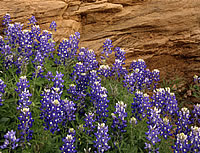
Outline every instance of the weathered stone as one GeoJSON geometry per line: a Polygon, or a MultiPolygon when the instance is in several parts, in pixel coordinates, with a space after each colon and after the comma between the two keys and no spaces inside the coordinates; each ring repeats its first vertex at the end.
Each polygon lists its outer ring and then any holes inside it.
{"type": "Polygon", "coordinates": [[[79,9],[76,13],[77,14],[86,14],[98,12],[118,12],[122,10],[123,8],[123,6],[119,4],[105,3],[90,3],[92,4],[85,5],[81,5],[79,9]]]}

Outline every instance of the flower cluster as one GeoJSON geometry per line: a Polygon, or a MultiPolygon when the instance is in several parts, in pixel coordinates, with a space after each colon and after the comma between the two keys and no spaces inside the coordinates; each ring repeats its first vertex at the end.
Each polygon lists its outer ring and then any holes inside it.
{"type": "Polygon", "coordinates": [[[116,108],[115,112],[111,114],[113,118],[113,122],[111,126],[114,130],[115,132],[117,128],[118,130],[119,128],[120,132],[124,133],[122,132],[126,132],[126,130],[124,129],[127,125],[126,123],[128,122],[124,119],[127,117],[127,114],[125,110],[127,106],[127,104],[126,104],[122,101],[117,102],[119,103],[116,103],[115,109],[116,108]]]}
{"type": "Polygon", "coordinates": [[[0,106],[4,105],[1,103],[5,100],[2,99],[4,92],[5,94],[5,89],[6,85],[3,80],[0,79],[0,106]]]}
{"type": "MultiPolygon", "coordinates": [[[[44,97],[43,98],[40,102],[42,104],[40,109],[41,111],[41,115],[40,113],[41,119],[44,119],[45,123],[44,122],[45,130],[49,130],[53,133],[56,131],[60,131],[60,129],[58,125],[63,122],[63,124],[64,126],[66,122],[69,121],[75,120],[75,110],[76,112],[75,104],[71,101],[67,99],[63,100],[61,98],[62,93],[63,89],[63,84],[64,80],[62,78],[64,75],[61,73],[56,72],[56,76],[52,78],[53,83],[55,83],[52,85],[54,86],[49,89],[45,89],[45,91],[40,95],[44,97]]],[[[52,74],[50,71],[48,74],[52,74]]]]}
{"type": "Polygon", "coordinates": [[[59,149],[63,152],[61,153],[76,153],[77,151],[76,152],[74,144],[76,139],[74,135],[70,134],[68,134],[65,138],[64,137],[62,141],[64,142],[64,143],[62,147],[59,149]]]}
{"type": "Polygon", "coordinates": [[[155,152],[159,150],[159,148],[157,148],[154,146],[162,140],[159,138],[160,132],[160,124],[162,121],[161,117],[160,116],[160,111],[162,110],[158,110],[155,106],[154,109],[151,109],[148,117],[147,118],[149,119],[147,123],[149,124],[148,129],[148,131],[146,133],[147,137],[146,137],[149,142],[147,143],[145,143],[145,149],[149,150],[149,152],[155,152]]]}
{"type": "Polygon", "coordinates": [[[176,123],[177,127],[176,132],[176,134],[179,133],[189,134],[187,133],[190,131],[189,126],[191,124],[190,117],[191,116],[188,108],[184,107],[178,112],[177,116],[178,114],[178,121],[176,123]]]}
{"type": "Polygon", "coordinates": [[[24,141],[30,141],[28,140],[32,139],[33,130],[30,130],[31,126],[32,128],[32,122],[33,124],[34,120],[32,117],[31,113],[29,109],[29,107],[23,107],[21,110],[20,116],[17,118],[20,120],[20,124],[18,126],[18,130],[21,130],[21,139],[19,140],[24,141]]]}
{"type": "Polygon", "coordinates": [[[3,25],[8,26],[11,21],[11,19],[10,14],[6,14],[3,18],[4,18],[3,21],[3,25]]]}
{"type": "MultiPolygon", "coordinates": [[[[110,139],[108,132],[108,126],[105,125],[105,123],[98,123],[97,132],[93,134],[96,136],[96,141],[94,141],[94,147],[96,147],[98,151],[98,153],[103,153],[109,149],[110,149],[110,145],[109,147],[108,142],[110,139]]],[[[97,153],[97,151],[94,152],[97,153]]]]}
{"type": "Polygon", "coordinates": [[[200,117],[199,119],[200,115],[200,104],[196,104],[195,106],[194,104],[194,108],[192,112],[194,115],[194,117],[192,119],[193,123],[196,123],[194,124],[200,123],[200,117]]]}
{"type": "Polygon", "coordinates": [[[56,28],[57,26],[55,21],[52,21],[51,25],[50,23],[50,28],[51,30],[55,30],[56,32],[56,28]]]}
{"type": "Polygon", "coordinates": [[[82,46],[79,50],[79,55],[78,53],[77,59],[78,61],[83,63],[86,68],[86,71],[90,71],[95,69],[98,68],[98,61],[96,60],[96,56],[93,50],[89,49],[91,50],[89,50],[83,47],[82,46]]]}
{"type": "MultiPolygon", "coordinates": [[[[104,49],[103,50],[101,53],[101,54],[105,54],[105,55],[108,59],[109,56],[108,55],[112,53],[112,49],[113,45],[112,44],[112,40],[108,39],[106,39],[103,46],[104,49]]],[[[105,57],[103,56],[101,56],[101,59],[105,59],[105,57]]]]}
{"type": "Polygon", "coordinates": [[[175,152],[181,152],[185,153],[189,152],[190,148],[190,145],[188,141],[188,136],[182,132],[182,133],[176,135],[176,141],[173,147],[172,145],[172,149],[173,148],[175,152]]]}
{"type": "Polygon", "coordinates": [[[103,76],[106,77],[111,76],[112,72],[111,74],[111,70],[109,66],[110,65],[100,65],[99,69],[98,70],[98,74],[99,76],[103,76]]]}
{"type": "Polygon", "coordinates": [[[17,83],[17,87],[19,88],[15,89],[19,94],[20,99],[18,101],[18,105],[17,109],[21,109],[27,106],[30,106],[32,102],[29,100],[29,96],[30,97],[33,95],[31,94],[30,94],[28,89],[30,85],[28,84],[29,82],[26,77],[27,76],[21,76],[19,82],[17,83]]]}
{"type": "Polygon", "coordinates": [[[64,39],[61,43],[60,41],[59,48],[57,50],[59,58],[60,58],[58,61],[58,58],[55,62],[55,63],[60,64],[67,65],[70,60],[70,59],[74,59],[75,56],[79,47],[78,44],[79,46],[80,33],[76,32],[74,35],[70,35],[69,39],[64,39]]]}
{"type": "Polygon", "coordinates": [[[30,24],[35,25],[37,21],[35,18],[35,16],[32,16],[29,20],[28,18],[29,22],[28,24],[30,24]]]}
{"type": "Polygon", "coordinates": [[[109,100],[107,98],[107,90],[106,88],[101,86],[101,82],[99,81],[95,81],[91,86],[91,92],[90,94],[91,100],[93,103],[93,105],[96,111],[97,116],[97,120],[103,119],[102,120],[102,121],[106,121],[105,117],[108,117],[108,112],[107,107],[108,109],[108,104],[109,100]]]}
{"type": "Polygon", "coordinates": [[[133,102],[131,108],[133,109],[132,111],[133,115],[137,118],[136,119],[140,120],[145,117],[147,112],[148,112],[150,107],[152,106],[150,100],[150,99],[148,94],[144,94],[140,91],[136,91],[138,92],[135,92],[135,97],[133,98],[133,102]]]}
{"type": "Polygon", "coordinates": [[[159,70],[156,70],[156,69],[151,72],[149,69],[146,69],[147,66],[146,65],[144,61],[145,60],[139,59],[137,60],[139,61],[135,61],[135,59],[131,64],[129,69],[130,69],[131,74],[126,74],[123,81],[124,83],[124,87],[127,87],[128,91],[132,93],[138,89],[139,90],[149,89],[150,91],[152,84],[154,89],[155,89],[157,84],[156,82],[159,81],[159,70]]]}
{"type": "Polygon", "coordinates": [[[115,63],[114,63],[111,71],[112,73],[110,74],[115,75],[116,75],[115,78],[116,80],[118,76],[119,77],[127,75],[128,72],[125,67],[122,67],[123,63],[123,61],[119,59],[115,59],[115,63]]]}
{"type": "Polygon", "coordinates": [[[117,59],[123,62],[122,64],[126,64],[124,62],[126,58],[125,57],[126,52],[122,49],[120,47],[116,47],[114,50],[116,59],[117,59]]]}
{"type": "Polygon", "coordinates": [[[164,88],[161,88],[154,90],[153,95],[151,98],[152,100],[152,104],[158,108],[161,109],[161,112],[164,116],[169,115],[173,117],[178,111],[179,107],[178,109],[178,103],[176,99],[175,94],[170,92],[170,88],[168,87],[164,88]]]}
{"type": "Polygon", "coordinates": [[[29,109],[29,105],[30,106],[32,102],[29,99],[30,96],[32,96],[32,94],[30,94],[28,88],[30,85],[28,84],[29,82],[26,77],[27,76],[22,76],[21,75],[20,80],[17,84],[18,89],[15,90],[19,93],[20,100],[19,98],[18,103],[18,107],[16,108],[21,110],[20,116],[18,118],[20,122],[18,126],[18,130],[22,131],[20,132],[21,136],[20,140],[24,142],[24,141],[28,141],[33,138],[32,137],[33,131],[29,129],[32,127],[32,122],[33,124],[34,120],[32,117],[31,113],[29,109]]]}
{"type": "Polygon", "coordinates": [[[85,119],[84,120],[85,122],[84,127],[85,127],[89,130],[85,131],[88,132],[86,133],[90,135],[91,133],[91,131],[92,133],[95,127],[94,122],[96,121],[95,118],[94,113],[89,112],[88,114],[85,114],[85,119]]]}
{"type": "Polygon", "coordinates": [[[40,111],[41,109],[41,115],[40,113],[41,119],[44,119],[45,123],[43,125],[45,126],[45,130],[49,130],[53,133],[56,131],[60,131],[58,124],[62,122],[63,121],[63,117],[64,113],[62,109],[62,99],[61,101],[60,97],[59,93],[58,93],[60,89],[58,88],[54,88],[50,89],[45,89],[45,91],[40,95],[43,96],[43,99],[40,101],[42,105],[41,106],[40,111]]]}
{"type": "Polygon", "coordinates": [[[10,130],[12,131],[9,131],[5,134],[7,135],[4,135],[5,140],[3,145],[1,147],[0,145],[0,149],[4,149],[8,147],[10,145],[11,148],[14,149],[19,146],[18,145],[17,143],[20,141],[18,140],[20,139],[16,138],[15,133],[16,135],[16,131],[10,130]]]}
{"type": "Polygon", "coordinates": [[[63,111],[65,112],[65,116],[66,116],[68,121],[76,120],[75,119],[75,115],[76,107],[75,109],[76,106],[74,102],[67,99],[66,98],[63,102],[64,107],[63,105],[63,111]]]}

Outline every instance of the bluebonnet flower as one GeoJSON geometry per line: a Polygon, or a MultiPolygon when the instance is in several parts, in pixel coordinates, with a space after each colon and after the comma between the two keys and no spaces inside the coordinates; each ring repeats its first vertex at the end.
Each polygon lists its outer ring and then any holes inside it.
{"type": "Polygon", "coordinates": [[[148,132],[146,132],[147,138],[146,136],[147,140],[151,143],[145,143],[145,148],[143,149],[146,149],[150,152],[148,153],[154,152],[159,153],[159,148],[155,148],[156,143],[158,143],[162,140],[158,137],[160,133],[159,130],[160,129],[155,128],[155,125],[154,127],[150,125],[149,128],[148,132]]]}
{"type": "Polygon", "coordinates": [[[135,61],[135,60],[131,63],[130,68],[129,67],[131,73],[124,76],[124,81],[123,79],[124,85],[124,87],[128,87],[127,88],[130,93],[132,93],[138,89],[140,90],[144,90],[146,89],[150,90],[152,85],[155,90],[156,86],[156,81],[160,80],[159,79],[159,72],[158,70],[154,70],[151,73],[149,69],[146,69],[146,65],[144,61],[145,60],[139,59],[137,60],[139,61],[135,61]]]}
{"type": "Polygon", "coordinates": [[[28,18],[29,22],[28,24],[30,24],[35,25],[37,21],[35,18],[35,16],[32,16],[29,20],[28,18]]]}
{"type": "Polygon", "coordinates": [[[4,66],[7,70],[11,67],[12,67],[12,66],[14,62],[14,58],[13,54],[11,50],[11,47],[8,45],[4,45],[1,50],[2,57],[4,58],[3,62],[4,66]]]}
{"type": "Polygon", "coordinates": [[[85,64],[81,62],[79,62],[75,65],[73,73],[71,74],[72,76],[72,80],[75,80],[76,84],[76,91],[74,96],[76,96],[75,98],[78,100],[80,100],[82,106],[83,101],[84,103],[84,99],[86,92],[87,87],[88,89],[89,81],[89,74],[87,70],[87,68],[85,64]]]}
{"type": "Polygon", "coordinates": [[[193,79],[194,83],[200,83],[200,77],[196,75],[194,75],[193,79]]]}
{"type": "Polygon", "coordinates": [[[58,55],[60,58],[59,62],[58,60],[54,61],[58,64],[64,64],[64,65],[68,64],[69,60],[69,59],[73,59],[75,56],[79,47],[78,44],[79,46],[80,33],[76,32],[75,35],[70,35],[69,39],[65,39],[61,42],[60,42],[58,50],[57,48],[58,55]]]}
{"type": "Polygon", "coordinates": [[[50,89],[45,89],[45,91],[40,95],[43,96],[43,99],[40,101],[42,105],[41,106],[40,111],[41,109],[41,115],[40,113],[41,119],[44,119],[45,123],[43,125],[46,127],[43,129],[48,130],[50,130],[53,134],[56,131],[60,131],[58,124],[62,122],[64,118],[63,105],[63,100],[61,100],[60,96],[62,95],[58,92],[62,89],[54,87],[53,87],[50,89]]]}
{"type": "Polygon", "coordinates": [[[10,14],[5,14],[7,15],[3,16],[4,20],[3,18],[3,25],[8,26],[10,24],[11,20],[10,14]]]}
{"type": "Polygon", "coordinates": [[[78,50],[80,51],[77,57],[77,59],[78,61],[83,63],[86,68],[86,71],[90,71],[95,69],[98,68],[98,63],[96,59],[96,56],[93,50],[89,50],[83,47],[82,47],[78,50]]]}
{"type": "Polygon", "coordinates": [[[61,43],[60,41],[59,48],[57,50],[59,58],[60,56],[60,61],[58,61],[60,62],[56,61],[57,64],[64,64],[65,65],[67,59],[69,59],[71,50],[71,44],[69,40],[68,39],[64,39],[61,43]]]}
{"type": "Polygon", "coordinates": [[[192,112],[194,116],[192,119],[193,123],[197,124],[197,122],[200,123],[200,117],[199,119],[200,115],[200,104],[196,104],[195,106],[194,104],[194,108],[192,112]]]}
{"type": "Polygon", "coordinates": [[[110,149],[110,145],[109,147],[108,142],[110,139],[108,132],[108,126],[105,125],[105,123],[98,123],[97,132],[93,134],[96,136],[96,140],[94,142],[94,147],[97,148],[98,151],[95,151],[95,153],[103,153],[109,149],[110,149]]]}
{"type": "Polygon", "coordinates": [[[28,58],[27,56],[19,56],[14,63],[15,65],[16,67],[17,65],[17,69],[18,68],[16,72],[17,74],[21,74],[22,73],[22,69],[23,71],[28,64],[29,59],[28,58]]]}
{"type": "Polygon", "coordinates": [[[164,88],[161,88],[154,90],[153,95],[151,98],[152,100],[152,104],[158,108],[162,109],[161,110],[161,112],[164,116],[169,115],[172,117],[174,117],[177,112],[179,108],[178,107],[178,103],[176,99],[175,94],[170,92],[170,88],[168,87],[164,88]]]}
{"type": "Polygon", "coordinates": [[[123,101],[118,101],[118,104],[117,102],[115,108],[116,108],[115,112],[111,114],[113,118],[113,122],[111,127],[115,130],[114,131],[117,129],[121,130],[119,131],[122,132],[122,133],[125,132],[127,131],[124,129],[127,125],[126,123],[128,122],[124,119],[128,116],[127,115],[126,110],[125,110],[127,106],[123,101]]]}
{"type": "Polygon", "coordinates": [[[87,127],[88,130],[86,131],[88,135],[89,134],[90,136],[91,133],[91,131],[92,133],[95,127],[94,122],[96,121],[95,118],[94,113],[90,112],[87,114],[85,114],[85,120],[84,118],[85,124],[82,126],[87,127]]]}
{"type": "Polygon", "coordinates": [[[75,63],[77,64],[75,65],[73,73],[71,74],[72,76],[72,80],[77,80],[78,83],[79,75],[80,77],[81,73],[86,73],[86,69],[83,63],[81,62],[77,62],[79,63],[75,63]]]}
{"type": "Polygon", "coordinates": [[[28,85],[29,82],[26,77],[27,76],[21,76],[19,82],[17,84],[18,89],[14,89],[17,91],[15,92],[22,93],[22,91],[26,90],[25,89],[30,87],[29,83],[28,85]]]}
{"type": "Polygon", "coordinates": [[[21,111],[20,116],[18,118],[20,122],[20,124],[18,126],[18,130],[22,131],[20,132],[21,136],[20,140],[24,141],[22,142],[26,141],[30,141],[28,140],[32,139],[32,137],[33,131],[29,129],[32,127],[32,123],[34,122],[34,118],[33,120],[30,110],[29,112],[29,107],[26,106],[22,108],[21,111]]]}
{"type": "Polygon", "coordinates": [[[99,70],[97,70],[99,76],[102,76],[107,77],[111,76],[111,70],[109,66],[110,65],[100,65],[99,70]]]}
{"type": "Polygon", "coordinates": [[[101,79],[98,75],[98,74],[96,70],[93,70],[89,72],[89,77],[88,75],[89,83],[90,86],[94,84],[94,82],[99,81],[100,83],[101,79]]]}
{"type": "Polygon", "coordinates": [[[41,55],[45,57],[43,58],[48,57],[53,57],[53,53],[55,50],[55,42],[53,40],[52,33],[46,30],[43,30],[41,34],[39,35],[38,39],[39,43],[36,49],[37,51],[41,52],[41,55]]]}
{"type": "Polygon", "coordinates": [[[63,106],[64,104],[63,108],[63,112],[65,112],[65,116],[68,118],[66,119],[70,121],[75,120],[75,115],[76,107],[75,109],[76,106],[74,102],[67,99],[66,98],[63,102],[63,106]]]}
{"type": "Polygon", "coordinates": [[[122,64],[126,64],[124,63],[125,59],[125,56],[126,52],[122,49],[120,47],[116,47],[114,50],[116,59],[117,59],[123,62],[122,64]]]}
{"type": "Polygon", "coordinates": [[[0,58],[1,56],[3,47],[5,46],[5,43],[3,38],[0,34],[0,58]]]}
{"type": "Polygon", "coordinates": [[[178,117],[178,121],[176,122],[177,128],[175,133],[177,134],[178,133],[182,133],[182,132],[187,135],[190,130],[189,127],[190,123],[191,125],[190,116],[191,116],[188,108],[184,107],[177,113],[178,117]]]}
{"type": "Polygon", "coordinates": [[[136,124],[137,126],[137,122],[138,123],[136,118],[135,117],[131,117],[130,121],[129,122],[133,128],[136,124]]]}
{"type": "MultiPolygon", "coordinates": [[[[147,143],[145,143],[145,149],[148,149],[150,153],[151,152],[159,152],[159,148],[157,148],[155,147],[157,143],[158,143],[162,140],[159,137],[160,133],[161,135],[161,131],[162,127],[161,126],[163,122],[160,116],[161,110],[155,107],[154,108],[149,110],[151,111],[147,114],[150,115],[146,118],[148,118],[147,124],[149,124],[148,127],[148,132],[144,133],[148,136],[146,137],[149,142],[147,143]]],[[[163,131],[162,134],[164,134],[163,131]]]]}
{"type": "Polygon", "coordinates": [[[43,78],[45,76],[42,74],[44,71],[42,66],[38,66],[35,68],[35,72],[33,73],[33,77],[35,77],[35,76],[43,78]]]}
{"type": "Polygon", "coordinates": [[[32,102],[29,99],[30,96],[32,96],[32,94],[30,94],[28,88],[30,85],[28,84],[29,82],[26,77],[27,76],[21,76],[19,82],[17,84],[18,89],[15,89],[19,94],[20,99],[18,101],[18,105],[17,109],[19,110],[20,109],[21,111],[20,116],[18,118],[20,122],[18,126],[18,128],[21,132],[20,131],[21,136],[20,140],[24,142],[25,141],[30,141],[28,140],[32,139],[32,135],[33,131],[29,129],[32,127],[32,123],[34,122],[34,119],[32,119],[32,116],[28,106],[31,105],[32,102]]]}
{"type": "Polygon", "coordinates": [[[51,71],[47,72],[47,74],[45,76],[45,78],[49,81],[53,80],[52,79],[53,77],[54,79],[54,77],[51,71]]]}
{"type": "Polygon", "coordinates": [[[5,30],[6,34],[5,40],[8,40],[8,42],[11,46],[11,47],[15,48],[17,44],[19,44],[20,39],[18,38],[20,38],[22,34],[22,30],[23,24],[19,23],[15,23],[13,24],[9,24],[6,31],[5,30]]]}
{"type": "Polygon", "coordinates": [[[67,89],[67,91],[70,95],[71,93],[70,99],[76,101],[80,101],[80,105],[84,105],[84,101],[86,94],[85,95],[84,91],[80,90],[77,89],[75,84],[71,84],[69,85],[69,89],[67,89]]]}
{"type": "Polygon", "coordinates": [[[59,74],[56,70],[56,75],[52,80],[54,83],[54,85],[52,86],[62,89],[64,85],[63,86],[64,81],[62,77],[65,75],[60,72],[59,74]]]}
{"type": "Polygon", "coordinates": [[[90,98],[91,96],[91,102],[93,102],[93,105],[96,111],[97,116],[97,120],[103,119],[102,120],[102,121],[106,121],[106,119],[104,118],[108,117],[108,112],[107,107],[108,109],[108,104],[109,100],[107,98],[107,89],[101,86],[101,82],[99,81],[95,81],[93,85],[89,86],[91,87],[90,98]]]}
{"type": "Polygon", "coordinates": [[[5,89],[6,85],[3,80],[0,79],[0,106],[4,105],[1,103],[5,100],[2,99],[3,94],[5,93],[5,89]]]}
{"type": "Polygon", "coordinates": [[[44,56],[42,56],[41,52],[38,51],[36,54],[35,58],[32,62],[33,64],[37,66],[38,65],[43,65],[44,61],[44,56]]]}
{"type": "Polygon", "coordinates": [[[152,74],[153,80],[157,82],[160,81],[160,71],[158,69],[154,69],[152,72],[152,74]]]}
{"type": "Polygon", "coordinates": [[[68,99],[62,100],[61,97],[63,89],[63,84],[64,80],[62,79],[63,75],[64,74],[56,72],[56,75],[52,80],[54,84],[52,85],[54,86],[49,89],[45,89],[45,91],[40,95],[44,97],[43,98],[41,101],[41,109],[40,107],[41,112],[40,117],[41,115],[41,119],[44,119],[45,123],[44,122],[45,130],[49,130],[53,133],[60,130],[58,126],[58,124],[62,123],[64,126],[66,122],[69,121],[75,120],[75,114],[76,108],[75,104],[71,101],[67,100],[68,99]]]}
{"type": "Polygon", "coordinates": [[[76,153],[77,151],[76,152],[74,144],[76,139],[72,134],[68,134],[65,138],[64,137],[62,141],[64,142],[64,143],[62,147],[59,149],[63,152],[61,153],[76,153]]]}
{"type": "Polygon", "coordinates": [[[39,40],[39,34],[41,33],[41,29],[40,29],[39,25],[33,25],[31,28],[31,37],[34,38],[35,38],[39,40]]]}
{"type": "Polygon", "coordinates": [[[112,44],[112,40],[108,39],[106,39],[103,46],[104,49],[103,50],[101,53],[101,54],[105,54],[106,57],[110,57],[108,55],[112,53],[112,49],[113,45],[112,44]]]}
{"type": "Polygon", "coordinates": [[[166,140],[168,136],[172,136],[171,129],[172,131],[172,125],[171,125],[169,120],[166,116],[165,118],[163,118],[160,124],[160,135],[164,137],[166,140]]]}
{"type": "Polygon", "coordinates": [[[10,148],[12,149],[14,149],[19,146],[18,145],[19,140],[20,139],[16,138],[15,133],[16,135],[16,131],[10,130],[12,131],[8,131],[4,136],[5,140],[3,145],[1,147],[0,145],[0,149],[4,149],[8,147],[8,148],[12,147],[10,148]],[[7,146],[11,146],[9,147],[7,146]]]}
{"type": "Polygon", "coordinates": [[[80,33],[79,32],[75,32],[75,34],[74,35],[70,35],[69,39],[71,44],[71,49],[70,58],[74,58],[74,56],[75,56],[77,51],[79,47],[78,44],[79,46],[80,33]]]}
{"type": "Polygon", "coordinates": [[[55,21],[52,21],[50,25],[50,29],[53,30],[57,31],[56,30],[56,28],[57,26],[55,21]]]}
{"type": "Polygon", "coordinates": [[[73,136],[77,135],[76,134],[76,130],[75,132],[74,128],[69,128],[68,133],[73,136]]]}
{"type": "Polygon", "coordinates": [[[17,109],[21,109],[32,104],[32,103],[29,99],[30,96],[31,98],[32,94],[30,94],[28,89],[25,88],[19,95],[20,99],[18,101],[18,105],[17,109]]]}
{"type": "Polygon", "coordinates": [[[152,108],[152,105],[150,101],[149,95],[147,94],[142,94],[144,93],[140,91],[136,91],[138,92],[135,92],[135,97],[133,98],[133,102],[131,108],[133,109],[132,111],[133,115],[137,118],[136,119],[140,120],[145,117],[150,108],[151,106],[152,108]]]}
{"type": "MultiPolygon", "coordinates": [[[[144,60],[142,59],[138,59],[138,61],[134,60],[132,62],[130,65],[129,69],[134,71],[136,69],[145,70],[147,66],[144,60]]],[[[130,72],[131,72],[131,71],[130,70],[130,72]]]]}
{"type": "Polygon", "coordinates": [[[33,72],[33,76],[31,77],[35,77],[35,76],[43,78],[44,76],[42,73],[45,71],[43,70],[45,59],[44,61],[44,56],[42,56],[41,52],[38,51],[36,54],[35,58],[32,62],[35,68],[35,72],[33,72]]]}
{"type": "Polygon", "coordinates": [[[188,141],[188,135],[187,135],[182,132],[182,133],[176,135],[176,141],[173,147],[172,145],[172,149],[173,148],[175,153],[177,152],[178,153],[178,152],[187,153],[190,149],[190,145],[188,141]]]}
{"type": "Polygon", "coordinates": [[[191,153],[192,152],[198,153],[200,150],[200,128],[196,126],[192,126],[191,129],[191,131],[189,135],[189,139],[191,144],[190,149],[191,153]]]}
{"type": "Polygon", "coordinates": [[[122,67],[123,61],[118,59],[115,59],[115,64],[114,62],[111,72],[112,70],[112,75],[116,75],[118,75],[116,76],[115,77],[116,80],[117,78],[117,76],[119,77],[126,75],[128,72],[125,67],[122,67]]]}

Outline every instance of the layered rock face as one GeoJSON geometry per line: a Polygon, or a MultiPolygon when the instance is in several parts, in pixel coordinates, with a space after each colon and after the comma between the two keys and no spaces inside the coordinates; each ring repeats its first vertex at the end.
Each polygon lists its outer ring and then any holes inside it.
{"type": "MultiPolygon", "coordinates": [[[[127,52],[126,56],[127,60],[125,64],[129,65],[133,59],[143,58],[151,70],[155,68],[160,70],[162,78],[172,79],[177,76],[187,80],[192,80],[193,74],[200,74],[200,50],[199,46],[200,40],[200,1],[196,0],[111,0],[0,0],[0,25],[2,22],[2,16],[9,12],[14,22],[22,22],[26,25],[29,18],[34,15],[42,29],[48,29],[51,21],[55,20],[58,26],[56,32],[54,32],[55,40],[58,41],[65,37],[65,38],[77,31],[81,32],[81,46],[87,47],[94,50],[99,55],[102,50],[102,45],[106,38],[112,39],[114,47],[118,46],[122,48],[127,52]]],[[[2,27],[0,27],[1,33],[2,31],[2,27]]]]}

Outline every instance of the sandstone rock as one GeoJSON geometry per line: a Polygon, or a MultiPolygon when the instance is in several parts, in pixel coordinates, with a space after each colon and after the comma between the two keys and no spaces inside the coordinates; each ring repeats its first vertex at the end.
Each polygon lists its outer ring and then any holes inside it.
{"type": "MultiPolygon", "coordinates": [[[[187,0],[169,0],[165,1],[161,0],[150,0],[138,3],[133,3],[133,6],[124,5],[122,11],[112,14],[99,14],[103,17],[101,21],[97,20],[94,22],[87,23],[87,19],[82,22],[82,37],[81,41],[82,45],[95,50],[99,55],[102,49],[103,42],[107,38],[112,39],[114,46],[118,46],[123,48],[128,51],[126,55],[127,61],[126,60],[127,67],[133,59],[143,58],[151,70],[155,68],[159,69],[161,73],[161,78],[169,78],[177,75],[191,81],[194,74],[200,74],[200,65],[199,61],[200,57],[200,50],[199,46],[200,38],[199,32],[200,22],[199,15],[200,1],[191,0],[189,4],[187,0]]],[[[108,1],[115,3],[118,0],[108,1]]]]}
{"type": "Polygon", "coordinates": [[[101,4],[97,3],[96,4],[94,3],[90,3],[92,4],[85,5],[81,5],[79,9],[76,13],[77,14],[86,14],[98,12],[118,12],[122,10],[123,8],[123,6],[119,4],[105,3],[99,3],[101,4]]]}
{"type": "Polygon", "coordinates": [[[143,0],[108,0],[108,2],[117,4],[128,5],[133,5],[135,3],[145,1],[143,0]]]}

